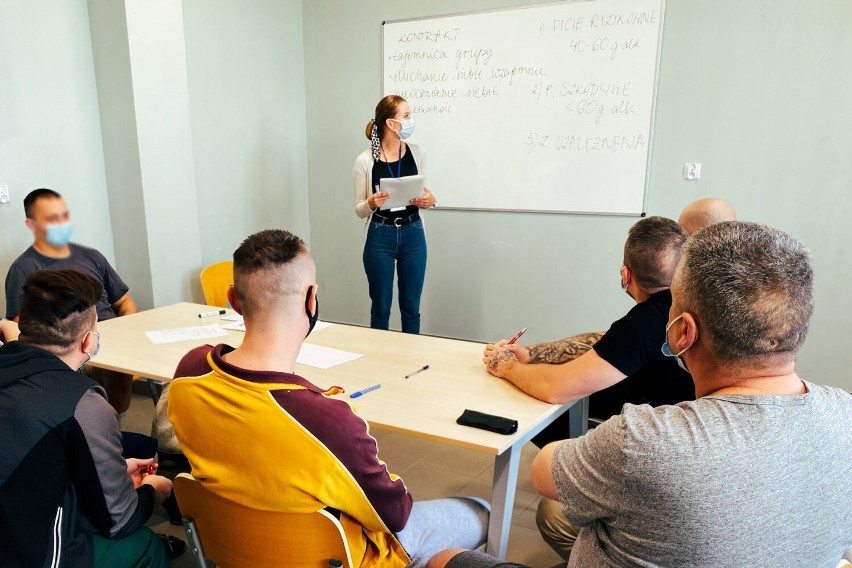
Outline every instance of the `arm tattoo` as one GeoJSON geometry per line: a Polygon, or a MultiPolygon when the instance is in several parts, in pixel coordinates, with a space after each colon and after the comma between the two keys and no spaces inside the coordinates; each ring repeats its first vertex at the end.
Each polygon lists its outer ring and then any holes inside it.
{"type": "Polygon", "coordinates": [[[578,335],[553,342],[534,345],[529,348],[532,363],[561,364],[573,360],[587,352],[602,336],[605,332],[593,332],[578,335]]]}

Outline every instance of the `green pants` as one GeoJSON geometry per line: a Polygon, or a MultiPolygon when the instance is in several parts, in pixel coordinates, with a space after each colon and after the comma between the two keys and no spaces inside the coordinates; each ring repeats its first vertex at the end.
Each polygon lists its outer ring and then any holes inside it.
{"type": "Polygon", "coordinates": [[[164,545],[158,536],[150,528],[142,527],[131,536],[119,540],[109,539],[99,535],[93,535],[94,555],[94,568],[170,568],[170,563],[164,545]]]}

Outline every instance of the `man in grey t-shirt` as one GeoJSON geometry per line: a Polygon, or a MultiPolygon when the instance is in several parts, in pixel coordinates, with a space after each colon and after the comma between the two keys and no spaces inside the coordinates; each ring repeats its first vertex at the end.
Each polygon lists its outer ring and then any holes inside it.
{"type": "MultiPolygon", "coordinates": [[[[543,495],[560,501],[567,519],[582,527],[570,558],[570,567],[629,566],[833,566],[852,551],[852,395],[836,388],[818,386],[798,378],[794,359],[805,338],[811,317],[813,271],[804,245],[780,231],[750,223],[726,222],[703,229],[688,240],[671,287],[673,299],[663,352],[679,358],[693,375],[698,400],[669,406],[626,405],[622,412],[581,438],[547,445],[533,462],[533,482],[543,495]]],[[[445,551],[434,558],[429,568],[489,568],[506,564],[476,552],[445,551]]]]}
{"type": "MultiPolygon", "coordinates": [[[[62,196],[51,189],[41,188],[32,191],[24,198],[25,224],[33,232],[34,244],[21,254],[9,268],[5,281],[6,318],[17,320],[23,287],[28,276],[38,270],[76,269],[94,276],[102,284],[103,289],[97,303],[98,321],[137,312],[137,307],[129,293],[129,289],[106,259],[99,251],[70,242],[71,232],[70,211],[62,196]]],[[[132,377],[126,374],[88,366],[86,370],[89,375],[104,386],[110,403],[121,416],[130,405],[132,377]]]]}

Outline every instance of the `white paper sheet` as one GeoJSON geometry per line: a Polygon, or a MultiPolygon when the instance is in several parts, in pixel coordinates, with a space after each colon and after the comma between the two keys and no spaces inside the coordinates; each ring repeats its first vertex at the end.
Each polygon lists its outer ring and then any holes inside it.
{"type": "Polygon", "coordinates": [[[423,175],[416,175],[397,178],[380,178],[380,191],[389,193],[389,196],[380,208],[382,210],[393,210],[407,206],[412,198],[420,197],[423,193],[424,179],[423,175]]]}
{"type": "Polygon", "coordinates": [[[364,355],[360,354],[312,344],[304,343],[302,346],[297,358],[297,363],[322,369],[326,369],[361,358],[364,355]]]}
{"type": "MultiPolygon", "coordinates": [[[[240,315],[240,320],[232,320],[235,322],[221,326],[223,329],[239,331],[245,331],[245,324],[240,315]]],[[[326,329],[333,326],[335,324],[321,321],[318,321],[315,326],[313,332],[322,331],[320,330],[326,329]]]]}
{"type": "Polygon", "coordinates": [[[209,338],[226,336],[229,334],[218,325],[214,324],[210,325],[153,331],[146,331],[145,333],[149,340],[155,344],[170,343],[190,340],[205,339],[209,338]]]}

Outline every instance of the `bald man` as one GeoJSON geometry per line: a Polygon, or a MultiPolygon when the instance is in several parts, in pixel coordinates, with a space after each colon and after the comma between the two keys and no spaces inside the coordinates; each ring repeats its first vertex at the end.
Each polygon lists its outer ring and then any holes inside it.
{"type": "Polygon", "coordinates": [[[704,228],[722,222],[736,220],[736,214],[734,208],[728,201],[718,198],[704,198],[692,202],[683,209],[678,222],[690,236],[704,228]]]}

